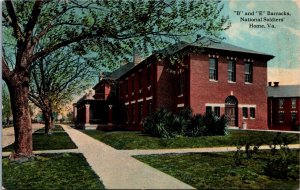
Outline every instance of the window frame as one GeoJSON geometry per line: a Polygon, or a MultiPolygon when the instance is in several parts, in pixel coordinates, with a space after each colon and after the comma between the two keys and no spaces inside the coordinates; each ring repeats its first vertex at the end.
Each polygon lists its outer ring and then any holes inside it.
{"type": "Polygon", "coordinates": [[[296,98],[292,98],[291,101],[291,107],[292,109],[296,109],[297,105],[297,101],[296,98]]]}
{"type": "Polygon", "coordinates": [[[179,76],[179,78],[178,82],[179,80],[178,84],[179,82],[178,87],[178,96],[182,96],[184,92],[184,80],[185,82],[184,78],[184,74],[182,72],[179,76]]]}
{"type": "Polygon", "coordinates": [[[255,116],[256,112],[255,114],[256,111],[254,107],[250,107],[250,117],[251,119],[255,119],[256,115],[255,116]]]}
{"type": "Polygon", "coordinates": [[[248,107],[242,107],[242,113],[243,119],[248,119],[248,107]]]}
{"type": "Polygon", "coordinates": [[[218,59],[216,58],[209,58],[209,80],[214,81],[218,81],[218,59]],[[213,61],[215,62],[212,62],[213,61]]]}
{"type": "Polygon", "coordinates": [[[204,113],[209,114],[207,113],[211,114],[213,110],[212,107],[213,106],[206,106],[206,112],[204,113]]]}
{"type": "Polygon", "coordinates": [[[279,99],[278,101],[278,105],[279,109],[283,109],[284,105],[284,99],[279,99]]]}
{"type": "Polygon", "coordinates": [[[228,63],[227,72],[227,78],[229,82],[236,82],[236,61],[234,60],[228,60],[227,63],[228,63]],[[231,64],[231,69],[230,67],[231,64]]]}
{"type": "Polygon", "coordinates": [[[245,77],[244,79],[245,83],[253,83],[253,63],[248,61],[245,61],[244,64],[244,77],[245,77]],[[247,66],[248,64],[249,66],[248,68],[247,66]],[[249,72],[247,69],[249,68],[249,72]]]}
{"type": "Polygon", "coordinates": [[[216,116],[219,117],[220,117],[220,107],[219,106],[215,106],[213,109],[216,116]]]}

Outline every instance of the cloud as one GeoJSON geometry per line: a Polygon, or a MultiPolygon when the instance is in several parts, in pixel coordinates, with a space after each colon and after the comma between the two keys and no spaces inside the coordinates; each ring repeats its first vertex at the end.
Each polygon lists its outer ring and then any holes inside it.
{"type": "Polygon", "coordinates": [[[256,6],[256,5],[253,1],[249,3],[245,6],[250,10],[253,10],[256,6]]]}
{"type": "Polygon", "coordinates": [[[287,28],[289,31],[290,32],[295,35],[300,37],[300,30],[298,29],[297,29],[290,27],[284,27],[287,28]]]}
{"type": "Polygon", "coordinates": [[[300,77],[299,79],[300,68],[293,69],[275,68],[268,68],[268,81],[273,81],[271,82],[278,81],[282,84],[289,85],[293,85],[297,84],[300,85],[300,77]]]}
{"type": "Polygon", "coordinates": [[[292,0],[295,2],[299,9],[300,9],[300,0],[292,0]]]}
{"type": "Polygon", "coordinates": [[[229,0],[229,6],[231,10],[233,10],[237,8],[237,0],[229,0]]]}

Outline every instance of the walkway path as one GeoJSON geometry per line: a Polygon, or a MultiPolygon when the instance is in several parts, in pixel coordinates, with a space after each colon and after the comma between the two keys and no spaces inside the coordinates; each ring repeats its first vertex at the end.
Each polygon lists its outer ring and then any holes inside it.
{"type": "Polygon", "coordinates": [[[117,150],[99,141],[92,138],[85,134],[66,125],[61,125],[76,145],[78,146],[79,152],[83,153],[89,163],[95,172],[100,178],[107,189],[194,189],[194,188],[172,177],[149,166],[131,157],[127,154],[117,150]]]}
{"type": "MultiPolygon", "coordinates": [[[[14,128],[12,127],[8,127],[10,128],[6,128],[2,129],[2,147],[5,147],[13,143],[15,139],[14,136],[14,128]]],[[[44,127],[44,124],[32,124],[32,133],[33,133],[39,129],[44,127]]]]}
{"type": "MultiPolygon", "coordinates": [[[[80,153],[78,149],[61,149],[57,150],[43,150],[33,151],[33,154],[50,154],[54,153],[52,154],[63,153],[80,153]]],[[[5,157],[10,155],[12,153],[10,152],[2,152],[2,156],[4,156],[5,157]]]]}
{"type": "MultiPolygon", "coordinates": [[[[226,152],[235,151],[238,149],[235,147],[209,147],[205,148],[194,148],[176,149],[167,149],[145,150],[118,150],[131,156],[138,155],[142,155],[159,154],[182,153],[197,153],[220,152],[226,152]]],[[[292,144],[287,146],[290,148],[293,149],[300,149],[300,144],[292,144]]],[[[259,149],[269,149],[271,148],[267,145],[262,145],[264,146],[260,146],[259,149]]],[[[244,149],[244,148],[245,147],[241,148],[244,149]]]]}

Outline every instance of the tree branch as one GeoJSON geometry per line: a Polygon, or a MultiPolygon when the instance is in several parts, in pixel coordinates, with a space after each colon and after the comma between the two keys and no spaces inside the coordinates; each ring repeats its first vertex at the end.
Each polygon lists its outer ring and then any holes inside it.
{"type": "Polygon", "coordinates": [[[12,70],[11,72],[6,62],[4,57],[2,55],[2,77],[5,82],[8,82],[10,79],[10,77],[12,73],[12,70]]]}
{"type": "Polygon", "coordinates": [[[9,16],[11,20],[11,26],[13,27],[15,38],[16,36],[17,41],[20,41],[22,39],[23,35],[21,31],[21,28],[20,28],[16,14],[15,8],[13,4],[12,0],[6,0],[5,2],[9,16]]]}
{"type": "Polygon", "coordinates": [[[36,0],[32,10],[31,16],[30,17],[25,28],[25,41],[27,42],[29,39],[32,33],[33,29],[35,26],[38,20],[38,18],[41,12],[41,10],[43,6],[43,1],[41,0],[36,0]]]}

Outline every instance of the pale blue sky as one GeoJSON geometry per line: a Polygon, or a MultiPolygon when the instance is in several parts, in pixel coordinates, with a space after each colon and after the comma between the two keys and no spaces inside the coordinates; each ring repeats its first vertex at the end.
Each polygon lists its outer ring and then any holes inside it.
{"type": "MultiPolygon", "coordinates": [[[[253,1],[245,0],[224,0],[224,14],[229,15],[232,25],[230,29],[225,32],[226,42],[246,48],[274,55],[276,57],[268,62],[268,78],[273,81],[278,80],[287,84],[300,84],[300,18],[300,0],[257,0],[253,1]],[[284,22],[273,22],[276,28],[249,28],[249,22],[240,22],[240,16],[238,16],[233,11],[242,11],[246,12],[255,11],[266,11],[279,12],[286,11],[290,12],[291,16],[266,16],[268,15],[260,16],[249,16],[246,18],[258,18],[262,17],[277,18],[284,18],[284,22]]],[[[261,24],[257,22],[256,24],[261,24]]]]}

